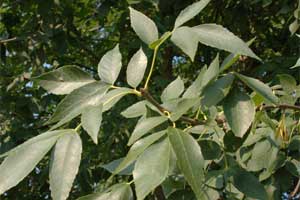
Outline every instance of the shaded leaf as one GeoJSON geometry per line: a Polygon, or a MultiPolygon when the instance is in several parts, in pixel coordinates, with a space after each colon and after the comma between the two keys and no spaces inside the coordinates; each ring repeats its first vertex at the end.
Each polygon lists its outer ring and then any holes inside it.
{"type": "Polygon", "coordinates": [[[173,121],[176,121],[184,114],[195,105],[199,102],[198,100],[200,99],[196,98],[193,98],[191,99],[181,99],[179,103],[178,103],[175,111],[171,113],[170,119],[173,121]]]}
{"type": "Polygon", "coordinates": [[[260,200],[266,200],[267,198],[267,194],[264,188],[264,187],[258,180],[255,176],[248,172],[241,169],[236,169],[235,171],[234,169],[233,180],[233,184],[238,190],[242,192],[248,197],[249,197],[260,200]]]}
{"type": "MultiPolygon", "coordinates": [[[[114,173],[119,165],[124,161],[124,158],[121,158],[114,160],[106,164],[102,165],[100,166],[105,169],[111,173],[114,173]]],[[[127,166],[119,172],[116,174],[121,175],[132,175],[132,173],[134,166],[134,162],[133,162],[127,166]]]]}
{"type": "Polygon", "coordinates": [[[212,83],[205,88],[204,89],[202,93],[201,104],[202,106],[209,107],[217,105],[229,92],[230,89],[233,81],[234,80],[234,76],[231,74],[227,74],[227,75],[223,77],[212,83]]]}
{"type": "Polygon", "coordinates": [[[103,106],[102,112],[105,112],[112,108],[121,98],[128,94],[132,94],[135,92],[132,89],[128,88],[118,88],[116,89],[110,90],[101,100],[100,102],[104,105],[103,106]]]}
{"type": "Polygon", "coordinates": [[[248,86],[257,93],[263,97],[267,100],[272,103],[277,104],[279,100],[273,93],[271,88],[262,82],[257,79],[256,79],[249,77],[236,73],[235,74],[236,76],[248,86]]]}
{"type": "Polygon", "coordinates": [[[238,137],[243,137],[253,121],[255,116],[255,107],[253,102],[249,96],[245,93],[237,90],[232,91],[225,100],[223,106],[225,115],[228,123],[234,134],[238,137]]]}

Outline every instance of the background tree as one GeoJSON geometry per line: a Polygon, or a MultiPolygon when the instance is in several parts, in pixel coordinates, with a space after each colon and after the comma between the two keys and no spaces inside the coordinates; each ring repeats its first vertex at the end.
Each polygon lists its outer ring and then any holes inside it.
{"type": "MultiPolygon", "coordinates": [[[[181,10],[194,2],[173,0],[167,1],[58,1],[5,1],[1,2],[1,22],[0,26],[1,34],[1,86],[0,111],[1,129],[0,148],[1,154],[50,128],[44,124],[55,110],[58,103],[63,97],[48,93],[30,79],[46,72],[61,68],[65,65],[75,65],[97,78],[97,66],[101,57],[119,42],[124,66],[142,45],[147,57],[151,57],[152,52],[136,35],[130,25],[128,5],[132,6],[154,20],[161,34],[172,29],[176,18],[181,10]]],[[[247,57],[242,57],[232,66],[231,70],[259,79],[273,86],[280,85],[288,95],[283,95],[283,100],[293,105],[298,95],[298,87],[293,80],[299,82],[298,68],[290,69],[296,62],[299,56],[299,39],[295,34],[291,36],[290,31],[297,32],[297,1],[235,1],[213,1],[198,15],[186,24],[192,26],[204,23],[214,23],[221,24],[246,41],[256,37],[250,48],[263,60],[263,63],[247,57]],[[279,76],[281,73],[290,75],[279,76]]],[[[96,189],[105,188],[110,173],[101,166],[126,155],[128,151],[127,143],[137,120],[127,120],[118,114],[130,105],[137,101],[138,97],[128,96],[115,107],[104,115],[97,145],[93,145],[92,140],[85,134],[81,134],[84,148],[80,168],[69,199],[71,199],[91,193],[96,189]]],[[[177,47],[168,40],[161,48],[157,56],[156,66],[152,78],[150,91],[155,99],[159,99],[160,92],[179,75],[186,85],[190,85],[197,76],[199,71],[204,64],[210,64],[219,50],[200,45],[193,62],[177,47]]],[[[48,167],[49,155],[36,167],[34,171],[17,186],[13,188],[3,195],[2,199],[31,199],[50,198],[48,179],[49,171],[48,167]]],[[[277,196],[294,188],[293,177],[299,176],[295,170],[299,165],[290,160],[285,160],[288,164],[283,166],[276,172],[275,176],[280,177],[276,187],[278,191],[277,196]]],[[[285,130],[285,125],[290,118],[297,120],[297,115],[287,113],[287,119],[282,117],[282,113],[276,111],[269,113],[272,119],[277,120],[278,124],[269,124],[280,135],[280,131],[285,130]]],[[[236,152],[240,146],[241,140],[229,133],[226,142],[226,151],[236,152]]],[[[123,67],[115,86],[126,83],[126,68],[123,67]]],[[[125,181],[130,177],[118,176],[113,179],[114,183],[125,181]]],[[[177,192],[187,196],[191,194],[188,188],[177,192]]],[[[227,52],[220,52],[221,62],[227,56],[227,52]]],[[[68,127],[76,127],[78,121],[74,120],[68,127]]],[[[295,139],[296,150],[300,140],[295,139]]],[[[299,149],[295,152],[294,157],[299,156],[299,149]]],[[[206,112],[197,117],[209,116],[206,112]]],[[[247,91],[252,91],[247,87],[241,86],[247,91]]],[[[154,195],[161,195],[159,189],[154,195]]],[[[276,92],[281,95],[280,91],[275,87],[276,92]]],[[[262,144],[264,152],[266,144],[262,144]]]]}

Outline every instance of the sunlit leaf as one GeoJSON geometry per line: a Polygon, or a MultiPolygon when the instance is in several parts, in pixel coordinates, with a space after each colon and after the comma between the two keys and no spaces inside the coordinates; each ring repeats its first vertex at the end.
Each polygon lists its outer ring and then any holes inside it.
{"type": "Polygon", "coordinates": [[[72,133],[66,134],[58,139],[53,152],[52,157],[50,168],[50,185],[51,195],[53,199],[58,200],[64,200],[68,197],[72,187],[73,182],[78,171],[81,158],[82,148],[82,143],[80,137],[74,130],[72,133]]]}

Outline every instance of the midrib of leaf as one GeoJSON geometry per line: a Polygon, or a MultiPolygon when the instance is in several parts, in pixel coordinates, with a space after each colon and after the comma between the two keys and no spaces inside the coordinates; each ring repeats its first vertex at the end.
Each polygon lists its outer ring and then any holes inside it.
{"type": "Polygon", "coordinates": [[[190,164],[189,156],[188,155],[185,147],[183,142],[181,134],[178,134],[178,132],[176,129],[176,133],[180,136],[180,142],[183,147],[183,151],[185,156],[189,162],[187,162],[189,169],[192,175],[192,177],[193,185],[196,185],[194,174],[192,168],[190,164]]]}

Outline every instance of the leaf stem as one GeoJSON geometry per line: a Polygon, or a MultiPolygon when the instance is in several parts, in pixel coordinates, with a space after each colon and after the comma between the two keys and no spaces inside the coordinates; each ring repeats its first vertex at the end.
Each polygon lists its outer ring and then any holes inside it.
{"type": "Polygon", "coordinates": [[[153,56],[150,70],[145,83],[144,88],[146,88],[147,90],[149,82],[153,72],[154,68],[157,55],[157,54],[159,47],[160,46],[156,46],[154,50],[154,52],[153,56]]]}
{"type": "Polygon", "coordinates": [[[77,133],[79,129],[80,129],[82,125],[81,123],[74,129],[77,133]]]}

